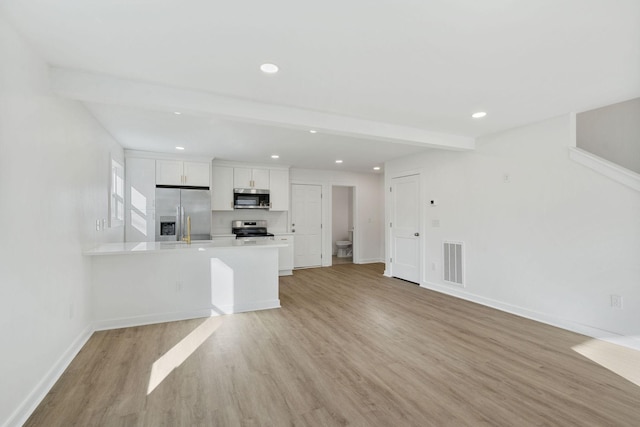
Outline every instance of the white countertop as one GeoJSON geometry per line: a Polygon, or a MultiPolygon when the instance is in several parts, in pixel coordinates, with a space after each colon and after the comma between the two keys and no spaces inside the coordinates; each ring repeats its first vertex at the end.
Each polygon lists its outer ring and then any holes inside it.
{"type": "Polygon", "coordinates": [[[223,248],[267,248],[271,247],[278,248],[287,246],[287,244],[272,240],[248,241],[232,239],[226,240],[203,240],[195,241],[190,244],[182,242],[128,242],[103,244],[92,249],[85,251],[84,254],[89,256],[104,255],[138,254],[145,253],[163,253],[193,251],[197,251],[201,252],[223,248]]]}

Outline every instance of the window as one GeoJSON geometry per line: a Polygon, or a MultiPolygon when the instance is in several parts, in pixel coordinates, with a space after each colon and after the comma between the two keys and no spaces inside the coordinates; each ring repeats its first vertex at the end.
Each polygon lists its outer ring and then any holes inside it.
{"type": "Polygon", "coordinates": [[[124,166],[115,159],[111,158],[110,201],[109,205],[110,213],[110,227],[124,226],[124,166]]]}

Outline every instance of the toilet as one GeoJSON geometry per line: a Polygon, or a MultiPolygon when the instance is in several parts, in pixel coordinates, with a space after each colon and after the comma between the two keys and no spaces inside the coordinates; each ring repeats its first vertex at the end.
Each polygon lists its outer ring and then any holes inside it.
{"type": "Polygon", "coordinates": [[[352,246],[353,232],[349,230],[349,237],[348,235],[349,240],[341,240],[335,242],[337,249],[337,258],[344,258],[352,256],[352,246]]]}

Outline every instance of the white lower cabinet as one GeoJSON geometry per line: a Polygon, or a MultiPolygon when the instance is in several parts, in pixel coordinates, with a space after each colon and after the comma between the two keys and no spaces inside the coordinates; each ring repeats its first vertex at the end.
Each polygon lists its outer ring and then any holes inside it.
{"type": "Polygon", "coordinates": [[[279,248],[279,275],[282,276],[288,275],[292,275],[293,266],[294,250],[294,234],[274,234],[274,240],[279,243],[286,243],[289,245],[287,247],[279,248]]]}

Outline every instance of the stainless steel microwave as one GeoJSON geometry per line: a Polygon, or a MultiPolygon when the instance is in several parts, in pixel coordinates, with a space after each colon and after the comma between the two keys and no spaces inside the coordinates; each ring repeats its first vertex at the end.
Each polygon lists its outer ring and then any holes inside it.
{"type": "Polygon", "coordinates": [[[269,209],[271,205],[270,203],[269,190],[264,189],[244,188],[234,188],[234,209],[269,209]]]}

